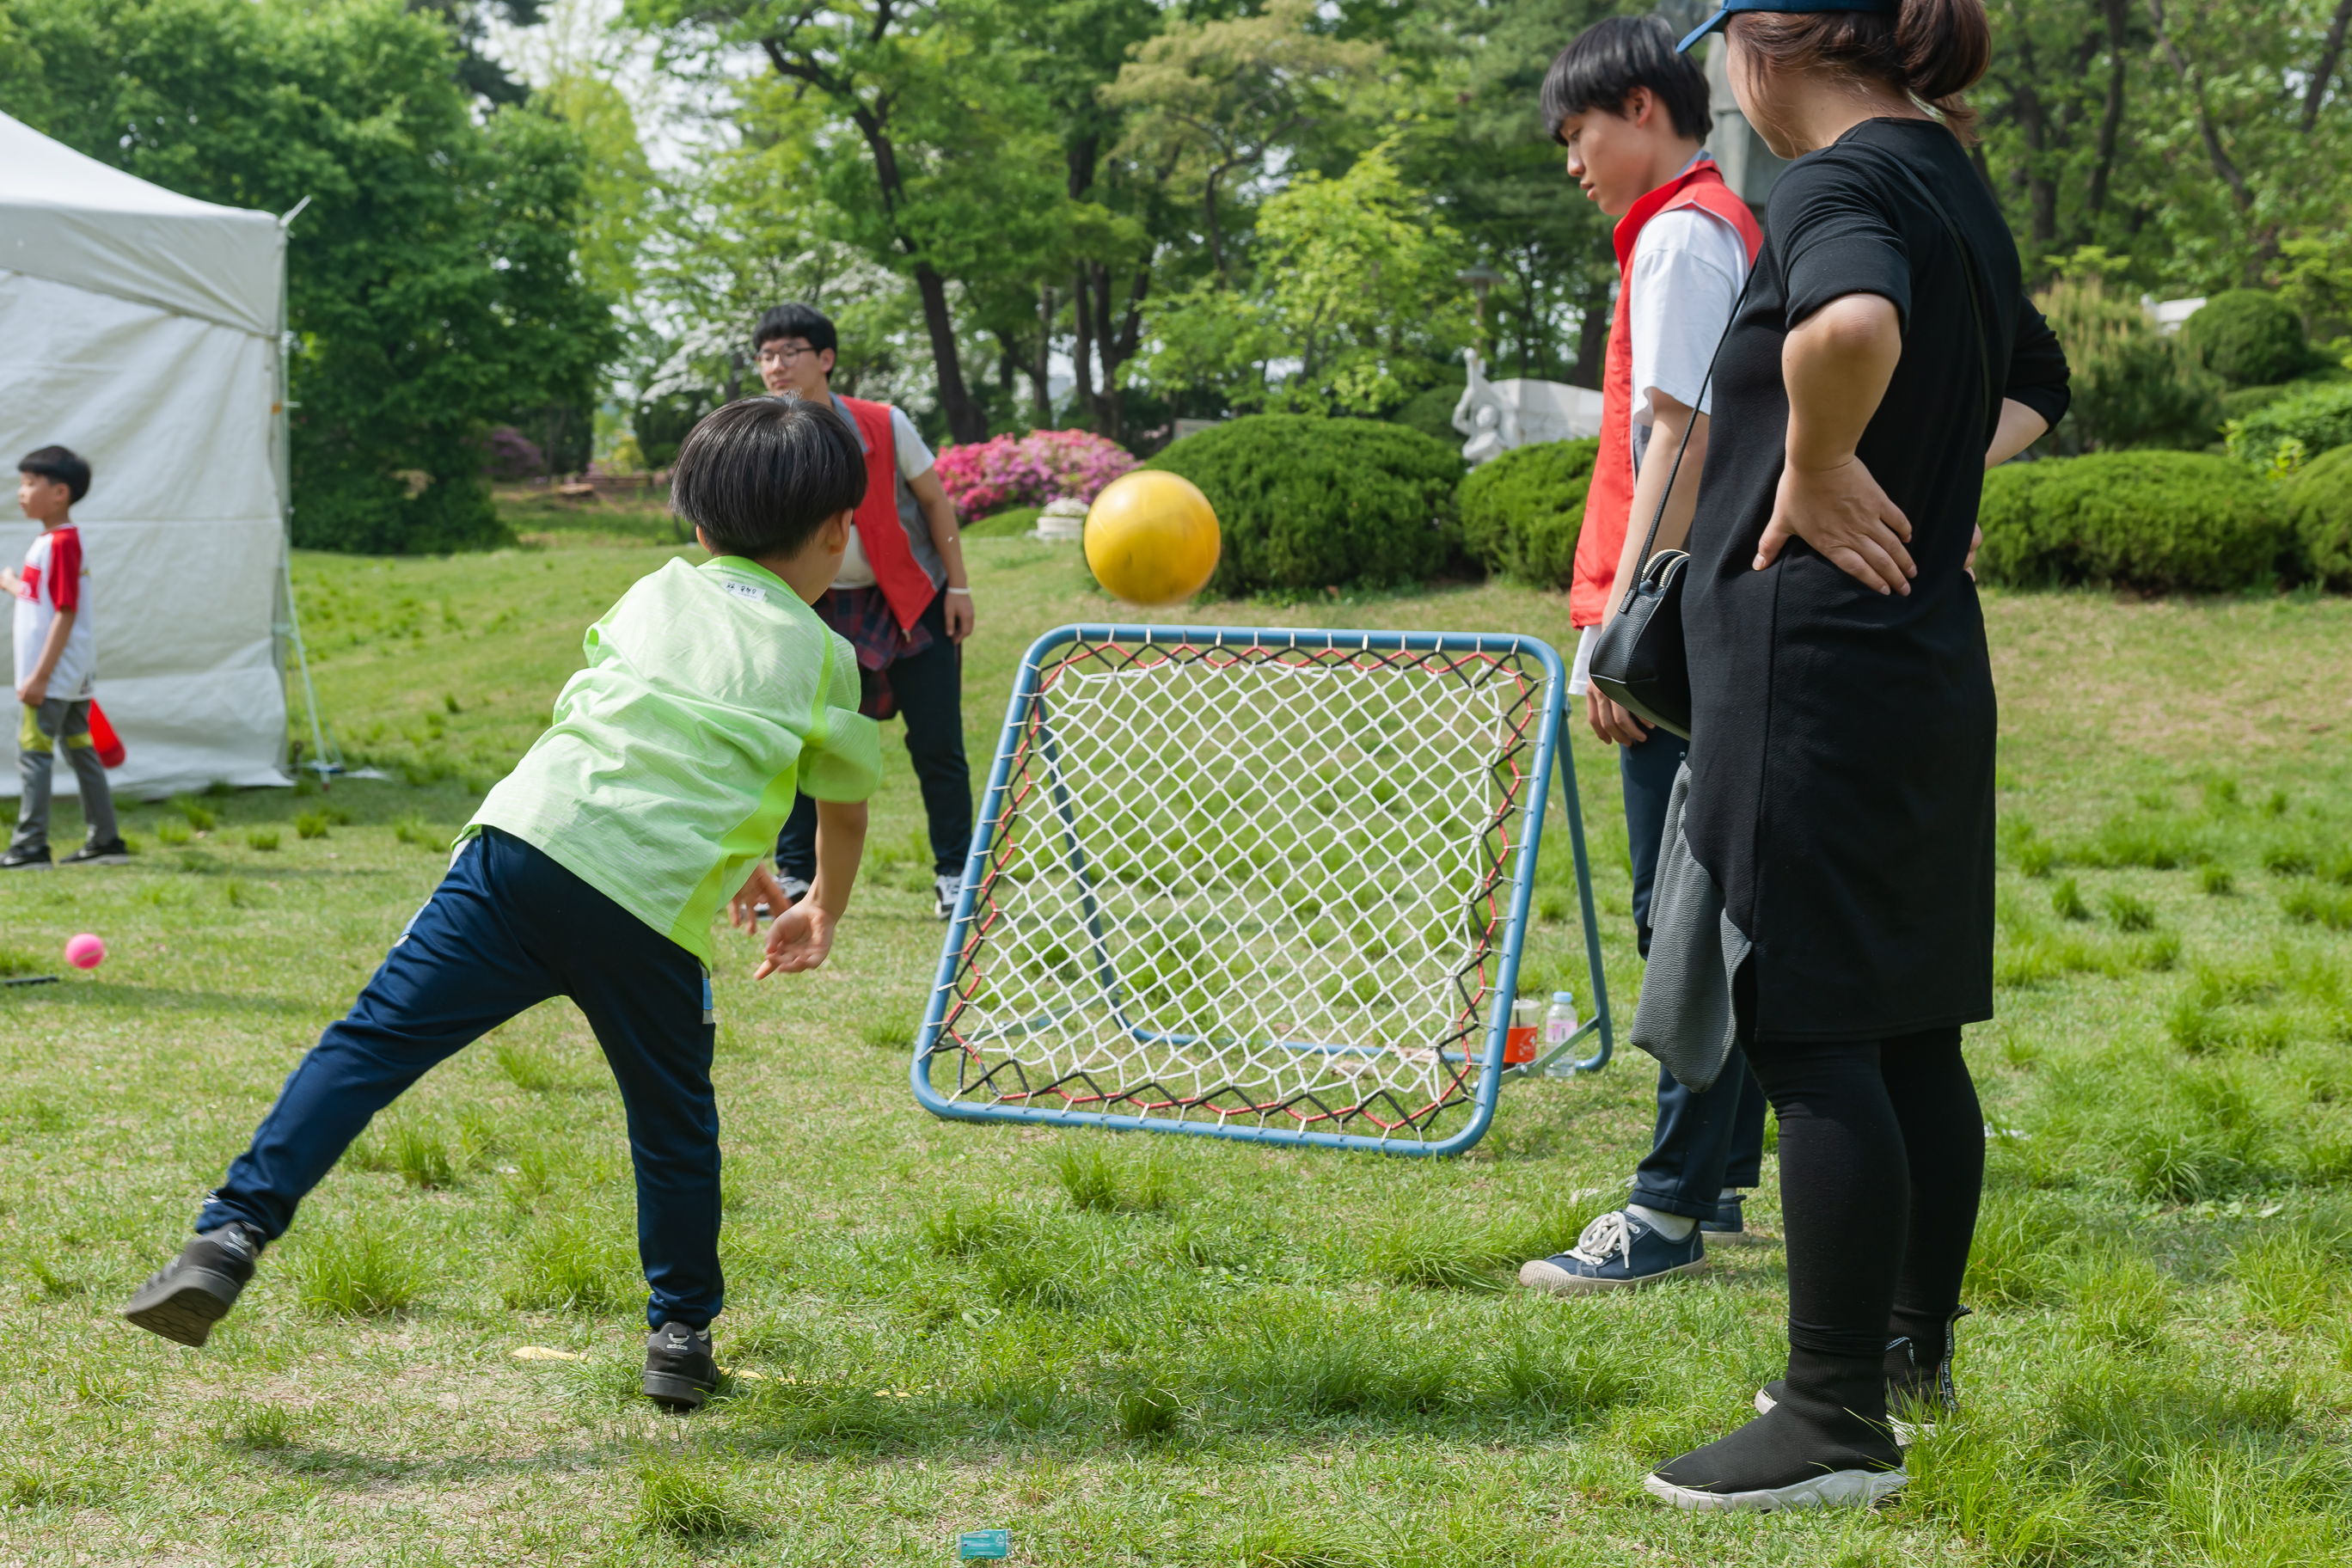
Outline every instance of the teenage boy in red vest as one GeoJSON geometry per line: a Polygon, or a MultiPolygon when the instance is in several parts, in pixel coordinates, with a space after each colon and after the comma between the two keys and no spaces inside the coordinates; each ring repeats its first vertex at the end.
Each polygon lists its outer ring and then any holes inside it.
{"type": "MultiPolygon", "coordinates": [[[[1613,241],[1621,276],[1606,356],[1601,445],[1576,552],[1570,609],[1580,637],[1570,690],[1584,695],[1592,731],[1618,746],[1634,885],[1633,905],[1642,954],[1650,949],[1649,902],[1669,795],[1688,743],[1643,722],[1585,683],[1591,645],[1642,563],[1643,541],[1662,500],[1666,502],[1654,549],[1679,548],[1688,530],[1706,446],[1706,374],[1763,236],[1748,206],[1727,188],[1702,145],[1711,127],[1706,81],[1661,19],[1648,16],[1604,19],[1579,37],[1555,59],[1540,93],[1544,124],[1568,150],[1567,171],[1603,212],[1618,218],[1613,241]],[[1669,473],[1686,434],[1689,445],[1668,497],[1669,473]]],[[[1653,1151],[1638,1168],[1628,1205],[1596,1218],[1570,1252],[1524,1265],[1522,1284],[1562,1293],[1640,1286],[1703,1267],[1702,1232],[1740,1233],[1739,1189],[1759,1180],[1765,1099],[1743,1059],[1730,1065],[1714,1090],[1695,1095],[1661,1070],[1653,1151]]]]}
{"type": "MultiPolygon", "coordinates": [[[[840,574],[813,607],[857,652],[864,713],[880,720],[903,713],[908,754],[921,789],[934,862],[935,914],[943,921],[954,915],[971,838],[972,809],[961,706],[960,644],[974,627],[974,610],[956,515],[934,468],[933,457],[904,412],[890,405],[835,395],[828,384],[838,353],[835,325],[813,305],[795,302],[771,309],[752,332],[758,366],[767,390],[834,407],[851,421],[867,458],[868,483],[840,574]]],[[[775,873],[788,902],[804,896],[816,873],[815,803],[804,797],[797,803],[777,838],[775,873]]]]}

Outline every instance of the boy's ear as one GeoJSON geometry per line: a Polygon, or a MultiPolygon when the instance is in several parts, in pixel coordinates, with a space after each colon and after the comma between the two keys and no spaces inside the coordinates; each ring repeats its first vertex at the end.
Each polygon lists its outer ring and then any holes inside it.
{"type": "Polygon", "coordinates": [[[828,519],[824,528],[823,536],[829,551],[837,552],[845,551],[854,520],[855,509],[846,509],[828,519]]]}
{"type": "Polygon", "coordinates": [[[1629,90],[1620,109],[1620,117],[1636,126],[1643,126],[1648,123],[1659,106],[1659,100],[1654,91],[1645,85],[1637,85],[1629,90]]]}

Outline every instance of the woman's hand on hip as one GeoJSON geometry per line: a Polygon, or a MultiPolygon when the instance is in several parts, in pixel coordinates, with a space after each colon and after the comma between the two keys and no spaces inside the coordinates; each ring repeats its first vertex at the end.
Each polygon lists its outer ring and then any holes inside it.
{"type": "Polygon", "coordinates": [[[1842,462],[1815,470],[1785,464],[1777,490],[1774,509],[1751,566],[1759,571],[1774,563],[1790,538],[1801,538],[1825,559],[1877,593],[1907,595],[1917,568],[1906,547],[1914,532],[1907,518],[1885,492],[1858,457],[1850,456],[1842,462]]]}

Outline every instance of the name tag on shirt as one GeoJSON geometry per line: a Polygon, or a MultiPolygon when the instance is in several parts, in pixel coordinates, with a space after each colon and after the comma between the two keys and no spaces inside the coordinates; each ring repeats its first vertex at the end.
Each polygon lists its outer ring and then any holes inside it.
{"type": "Polygon", "coordinates": [[[766,603],[769,597],[767,590],[759,585],[730,580],[721,584],[726,591],[738,596],[756,603],[766,603]]]}

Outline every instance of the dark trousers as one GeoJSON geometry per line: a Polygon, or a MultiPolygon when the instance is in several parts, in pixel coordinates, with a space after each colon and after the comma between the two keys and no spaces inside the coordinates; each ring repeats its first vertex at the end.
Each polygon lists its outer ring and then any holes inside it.
{"type": "Polygon", "coordinates": [[[299,1201],[324,1177],[372,1118],[435,1065],[516,1015],[556,994],[569,995],[585,1014],[621,1088],[635,1176],[639,1252],[651,1291],[647,1320],[655,1328],[674,1318],[699,1330],[722,1309],[723,1287],[717,1244],[720,1219],[720,1155],[710,1071],[715,1037],[709,982],[701,963],[529,844],[491,828],[467,844],[343,1020],[331,1026],[296,1068],[251,1142],[197,1216],[199,1233],[239,1218],[275,1239],[289,1226],[299,1201]]]}
{"type": "MultiPolygon", "coordinates": [[[[1714,1088],[1703,1094],[1687,1089],[1660,1068],[1653,1150],[1637,1168],[1630,1201],[1658,1211],[1703,1220],[1715,1215],[1723,1187],[1751,1187],[1759,1182],[1766,1095],[1737,1049],[1714,1088]]],[[[1621,747],[1620,764],[1633,884],[1633,906],[1640,951],[1646,959],[1652,934],[1648,915],[1668,804],[1676,774],[1687,754],[1688,742],[1661,729],[1640,745],[1621,747]]]]}
{"type": "Polygon", "coordinates": [[[1787,1246],[1791,1342],[1802,1350],[1874,1364],[1890,1335],[1909,1335],[1925,1363],[1941,1355],[1946,1323],[1958,1301],[1979,1205],[1985,1159],[1981,1111],[1961,1052],[1959,1029],[1952,1027],[1876,1042],[1755,1045],[1749,1057],[1780,1117],[1782,1216],[1787,1246]]]}
{"type": "MultiPolygon", "coordinates": [[[[944,592],[934,599],[922,620],[932,631],[933,642],[920,652],[892,662],[882,671],[906,724],[906,744],[922,795],[936,875],[961,876],[969,852],[972,830],[972,802],[962,727],[960,647],[946,635],[944,592]]],[[[816,873],[816,808],[811,796],[800,795],[779,835],[775,857],[778,874],[813,882],[816,873]]]]}

